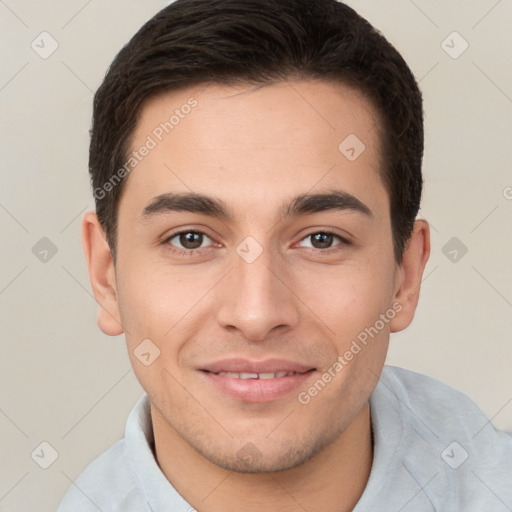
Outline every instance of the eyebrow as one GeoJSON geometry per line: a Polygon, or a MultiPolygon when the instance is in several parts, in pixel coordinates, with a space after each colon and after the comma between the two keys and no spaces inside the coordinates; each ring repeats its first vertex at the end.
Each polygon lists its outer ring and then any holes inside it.
{"type": "MultiPolygon", "coordinates": [[[[167,193],[154,197],[144,209],[141,216],[141,220],[148,220],[156,215],[164,214],[170,212],[179,212],[184,211],[202,214],[226,220],[232,220],[234,215],[222,200],[197,193],[167,193]]],[[[344,191],[336,190],[331,190],[325,193],[311,194],[307,193],[296,196],[290,202],[281,207],[281,219],[332,210],[343,211],[350,211],[362,214],[368,217],[374,217],[369,207],[353,195],[344,191]]]]}

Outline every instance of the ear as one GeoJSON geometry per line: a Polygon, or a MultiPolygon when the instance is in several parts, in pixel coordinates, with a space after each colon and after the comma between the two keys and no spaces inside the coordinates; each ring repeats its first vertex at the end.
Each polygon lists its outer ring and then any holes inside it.
{"type": "Polygon", "coordinates": [[[124,332],[121,322],[118,300],[115,269],[111,252],[102,227],[94,210],[86,213],[82,220],[82,242],[89,274],[90,280],[95,298],[99,306],[97,325],[106,335],[117,336],[124,332]]]}
{"type": "Polygon", "coordinates": [[[391,332],[397,332],[402,330],[409,326],[413,319],[419,298],[422,276],[430,254],[430,229],[428,223],[424,220],[416,220],[414,226],[412,234],[407,244],[404,252],[402,261],[399,267],[398,283],[394,301],[400,304],[401,308],[391,322],[391,332]]]}

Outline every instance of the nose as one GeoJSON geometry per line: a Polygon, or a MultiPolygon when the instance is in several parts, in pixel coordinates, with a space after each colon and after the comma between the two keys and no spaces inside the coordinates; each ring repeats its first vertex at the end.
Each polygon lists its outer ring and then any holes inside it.
{"type": "Polygon", "coordinates": [[[293,292],[293,285],[290,271],[286,267],[286,263],[272,258],[269,251],[265,251],[253,262],[249,263],[235,253],[232,269],[226,277],[221,288],[217,290],[217,321],[223,328],[237,332],[252,341],[262,341],[279,332],[295,328],[299,320],[298,299],[293,292]]]}

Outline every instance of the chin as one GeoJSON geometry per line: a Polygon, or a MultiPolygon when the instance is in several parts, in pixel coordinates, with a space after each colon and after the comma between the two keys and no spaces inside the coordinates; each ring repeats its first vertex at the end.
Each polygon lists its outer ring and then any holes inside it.
{"type": "Polygon", "coordinates": [[[286,446],[277,447],[275,446],[269,446],[268,440],[266,441],[267,447],[259,447],[252,442],[248,442],[243,445],[237,451],[233,451],[232,447],[229,448],[229,453],[216,451],[217,452],[207,452],[196,447],[196,450],[204,457],[214,464],[231,472],[251,474],[276,472],[283,471],[298,467],[305,463],[324,449],[333,439],[323,438],[315,440],[299,442],[291,446],[288,441],[286,446]]]}

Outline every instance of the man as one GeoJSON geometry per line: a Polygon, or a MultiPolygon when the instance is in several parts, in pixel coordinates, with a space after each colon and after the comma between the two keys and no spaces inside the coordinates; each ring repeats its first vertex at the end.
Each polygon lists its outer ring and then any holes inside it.
{"type": "Polygon", "coordinates": [[[124,334],[134,371],[146,393],[128,418],[125,437],[89,465],[71,487],[57,511],[344,511],[503,511],[512,509],[512,438],[495,429],[470,399],[430,378],[384,365],[390,333],[405,329],[412,321],[430,248],[428,223],[417,219],[422,187],[423,121],[421,95],[410,70],[395,49],[352,9],[334,0],[177,0],[150,20],[118,54],[95,98],[89,165],[97,208],[83,218],[83,242],[93,290],[99,305],[98,325],[108,335],[124,334]]]}

